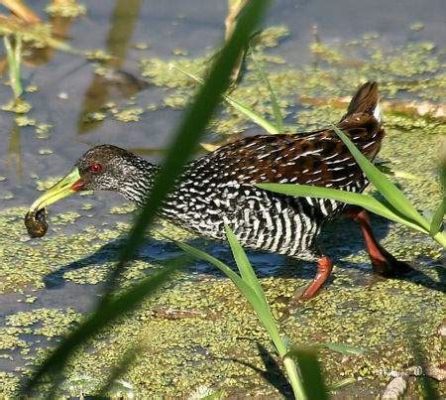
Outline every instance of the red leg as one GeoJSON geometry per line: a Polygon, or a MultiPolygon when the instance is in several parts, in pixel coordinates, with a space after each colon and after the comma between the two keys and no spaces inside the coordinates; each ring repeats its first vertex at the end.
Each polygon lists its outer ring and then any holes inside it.
{"type": "Polygon", "coordinates": [[[303,300],[307,300],[313,298],[319,291],[330,275],[332,270],[333,264],[329,257],[323,256],[318,260],[317,265],[317,272],[315,277],[311,283],[306,289],[300,298],[303,300]]]}
{"type": "Polygon", "coordinates": [[[361,231],[363,235],[365,246],[370,258],[374,272],[384,276],[394,276],[411,271],[412,269],[408,264],[399,261],[389,253],[379,244],[374,236],[371,228],[370,221],[367,211],[363,209],[352,208],[346,212],[346,216],[359,223],[361,231]]]}

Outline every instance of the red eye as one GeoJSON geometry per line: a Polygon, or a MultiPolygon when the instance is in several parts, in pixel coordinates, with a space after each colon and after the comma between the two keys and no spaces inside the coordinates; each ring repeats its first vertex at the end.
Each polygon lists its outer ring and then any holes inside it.
{"type": "Polygon", "coordinates": [[[98,173],[102,172],[103,168],[101,164],[97,163],[93,164],[89,167],[90,172],[97,174],[98,173]]]}

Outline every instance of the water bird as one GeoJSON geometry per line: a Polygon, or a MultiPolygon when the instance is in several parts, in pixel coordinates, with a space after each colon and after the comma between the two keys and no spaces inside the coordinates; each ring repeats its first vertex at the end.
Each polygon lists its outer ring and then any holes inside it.
{"type": "MultiPolygon", "coordinates": [[[[341,215],[346,215],[359,223],[374,272],[386,276],[395,276],[408,271],[409,265],[399,261],[383,248],[374,237],[367,212],[362,209],[331,200],[288,196],[260,189],[254,184],[267,182],[305,184],[328,187],[359,193],[367,187],[368,181],[353,157],[333,129],[329,128],[304,133],[251,136],[232,142],[188,164],[173,191],[165,200],[159,215],[182,227],[209,238],[225,240],[224,224],[229,225],[244,247],[269,251],[314,262],[317,268],[315,277],[299,298],[309,299],[316,295],[331,274],[333,263],[329,256],[320,250],[317,242],[324,224],[341,215]]],[[[111,145],[100,145],[90,149],[78,160],[70,173],[33,203],[28,214],[29,233],[40,237],[47,231],[38,227],[45,223],[42,212],[49,205],[71,194],[85,190],[102,190],[119,192],[127,199],[141,206],[152,187],[159,167],[128,151],[111,145]]],[[[337,127],[345,133],[368,159],[373,160],[379,151],[384,135],[379,107],[377,82],[367,82],[358,89],[337,127]]]]}

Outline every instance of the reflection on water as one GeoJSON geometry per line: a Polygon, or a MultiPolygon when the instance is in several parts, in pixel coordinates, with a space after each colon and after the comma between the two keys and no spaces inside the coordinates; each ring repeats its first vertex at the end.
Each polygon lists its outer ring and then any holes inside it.
{"type": "Polygon", "coordinates": [[[10,134],[8,150],[8,156],[6,165],[10,170],[14,170],[17,178],[20,183],[23,177],[23,165],[21,143],[21,132],[20,128],[15,121],[13,124],[10,134]]]}
{"type": "Polygon", "coordinates": [[[141,0],[118,0],[110,21],[110,27],[106,42],[106,50],[112,57],[102,65],[106,68],[101,74],[95,73],[92,81],[85,93],[82,110],[78,122],[78,133],[85,133],[94,129],[101,125],[102,121],[92,121],[86,118],[91,113],[99,111],[110,99],[127,99],[146,87],[147,83],[141,80],[129,73],[121,70],[122,65],[125,61],[126,54],[136,24],[138,20],[141,4],[141,0]]]}
{"type": "MultiPolygon", "coordinates": [[[[109,142],[151,158],[161,158],[170,133],[180,113],[176,110],[147,107],[160,104],[167,91],[156,87],[146,90],[147,83],[126,71],[128,63],[149,56],[171,59],[173,49],[185,49],[193,57],[205,54],[224,34],[225,2],[220,0],[163,2],[156,0],[118,0],[112,13],[109,2],[89,2],[88,17],[76,19],[51,18],[53,36],[66,40],[72,32],[73,47],[81,49],[104,48],[114,57],[105,63],[104,75],[92,74],[91,65],[76,57],[48,49],[30,51],[24,73],[26,81],[39,87],[38,93],[24,95],[34,106],[29,116],[43,123],[53,124],[53,129],[47,139],[39,139],[32,127],[18,127],[9,114],[3,113],[0,123],[5,138],[0,143],[0,169],[5,165],[7,171],[0,170],[0,176],[6,175],[6,179],[0,179],[0,192],[9,191],[16,196],[11,200],[0,199],[0,208],[28,205],[37,196],[35,176],[43,180],[63,175],[86,148],[85,143],[109,142]],[[137,123],[124,123],[111,118],[96,122],[85,122],[85,116],[102,108],[107,102],[127,99],[136,94],[138,106],[149,108],[137,123]],[[149,51],[132,49],[131,42],[147,42],[149,37],[152,46],[149,51]],[[50,147],[53,153],[38,152],[41,147],[50,147]],[[79,133],[88,132],[87,140],[80,139],[79,133]],[[29,68],[46,63],[45,68],[29,68]]],[[[30,293],[1,295],[3,318],[21,311],[49,307],[65,309],[71,307],[84,314],[91,308],[98,290],[97,286],[75,283],[80,277],[91,284],[100,272],[116,259],[113,236],[102,235],[102,231],[116,231],[117,222],[128,222],[131,217],[119,209],[112,211],[114,205],[122,205],[122,198],[107,193],[86,197],[72,197],[51,210],[53,221],[58,221],[59,213],[70,211],[79,215],[73,223],[57,222],[51,234],[44,242],[23,241],[15,243],[18,254],[24,249],[32,254],[38,268],[46,256],[50,261],[46,275],[27,266],[26,272],[53,288],[40,288],[33,294],[35,302],[26,303],[22,300],[30,293]],[[82,242],[82,252],[74,253],[68,242],[59,247],[57,240],[74,234],[84,238],[93,226],[98,230],[94,239],[104,247],[94,251],[90,243],[82,242]],[[50,252],[42,255],[41,248],[51,245],[50,252]]],[[[391,3],[385,16],[380,10],[372,12],[370,7],[383,2],[379,0],[358,1],[340,0],[335,5],[321,0],[308,1],[280,0],[273,6],[268,23],[282,23],[290,27],[291,37],[270,53],[285,56],[287,64],[318,65],[321,61],[308,50],[309,43],[323,41],[329,45],[335,41],[348,42],[385,25],[384,38],[390,42],[406,42],[414,39],[408,27],[416,15],[427,27],[416,36],[416,41],[436,39],[439,44],[446,39],[446,30],[438,22],[443,3],[436,0],[429,0],[421,12],[415,1],[408,7],[391,3]],[[313,29],[316,24],[319,28],[318,32],[313,29]],[[361,23],[359,15],[365,15],[361,23]]],[[[369,290],[370,266],[365,257],[356,257],[362,248],[359,238],[351,240],[356,231],[344,224],[326,242],[328,251],[340,260],[334,278],[325,294],[333,294],[338,290],[346,296],[358,289],[369,290]]],[[[251,258],[261,277],[275,277],[265,281],[277,283],[291,281],[289,288],[299,279],[310,279],[314,272],[313,265],[303,265],[276,255],[255,252],[251,258]]],[[[178,251],[161,241],[154,243],[148,241],[138,254],[145,263],[176,257],[178,251]]],[[[212,242],[206,245],[206,250],[229,263],[233,260],[224,244],[212,242]]],[[[197,263],[193,267],[199,279],[213,279],[213,272],[206,265],[197,263]]],[[[444,287],[444,273],[438,272],[441,282],[427,283],[431,293],[444,287]]],[[[15,353],[13,360],[3,360],[10,366],[2,370],[13,371],[19,363],[15,353]]],[[[387,235],[389,225],[377,223],[380,239],[387,235]]],[[[421,283],[412,282],[411,287],[422,287],[426,279],[421,273],[415,276],[421,283]]],[[[6,103],[11,93],[6,90],[0,92],[0,104],[6,103]]],[[[429,261],[413,259],[422,268],[433,260],[429,254],[429,261]]],[[[13,215],[15,227],[22,226],[21,215],[13,215]]],[[[237,136],[218,136],[223,143],[237,136]]],[[[191,294],[191,290],[182,292],[188,302],[191,294]]],[[[203,239],[197,239],[197,246],[205,247],[203,239]]],[[[419,250],[423,254],[431,247],[427,245],[419,250]]],[[[426,177],[429,172],[423,169],[419,174],[426,177]]],[[[408,153],[401,155],[401,160],[409,158],[408,153]]],[[[365,299],[364,308],[373,300],[365,299]]],[[[424,148],[435,147],[433,141],[424,148]]],[[[426,302],[426,310],[434,303],[426,302]]],[[[8,262],[19,257],[14,254],[8,262]]]]}
{"type": "Polygon", "coordinates": [[[138,20],[141,6],[141,0],[117,0],[116,4],[110,23],[110,29],[107,37],[106,44],[107,51],[114,57],[111,62],[111,65],[117,69],[121,67],[125,59],[128,46],[133,34],[135,26],[138,20]]]}
{"type": "MultiPolygon", "coordinates": [[[[38,48],[31,46],[27,46],[25,53],[24,62],[26,66],[36,67],[41,66],[50,62],[54,56],[57,51],[53,47],[49,46],[38,48]]],[[[49,24],[51,28],[51,34],[53,38],[65,41],[69,39],[69,32],[74,20],[73,18],[69,18],[57,16],[49,18],[49,24]]]]}
{"type": "MultiPolygon", "coordinates": [[[[15,177],[18,181],[22,180],[24,171],[22,155],[21,140],[21,130],[16,121],[13,119],[9,137],[9,142],[7,150],[8,155],[5,164],[7,168],[15,173],[15,177]]],[[[25,41],[23,47],[21,61],[27,68],[36,68],[48,64],[54,56],[56,50],[50,46],[36,46],[25,41]]],[[[2,16],[1,23],[7,25],[10,20],[14,21],[18,26],[22,26],[25,34],[28,26],[35,26],[42,25],[43,29],[43,23],[37,15],[30,9],[25,6],[23,10],[21,3],[9,2],[5,4],[17,18],[2,16]]],[[[50,31],[50,37],[60,40],[66,40],[69,35],[69,31],[74,19],[60,16],[52,16],[49,23],[50,31]]],[[[0,74],[6,75],[6,71],[8,67],[7,56],[0,57],[0,74]]]]}

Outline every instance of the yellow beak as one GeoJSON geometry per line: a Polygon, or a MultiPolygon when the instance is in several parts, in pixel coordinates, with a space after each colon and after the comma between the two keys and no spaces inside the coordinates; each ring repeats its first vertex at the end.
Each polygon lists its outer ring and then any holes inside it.
{"type": "Polygon", "coordinates": [[[71,172],[52,187],[45,192],[44,194],[34,201],[30,208],[30,212],[36,212],[80,190],[84,183],[80,176],[78,168],[74,168],[71,172]]]}

